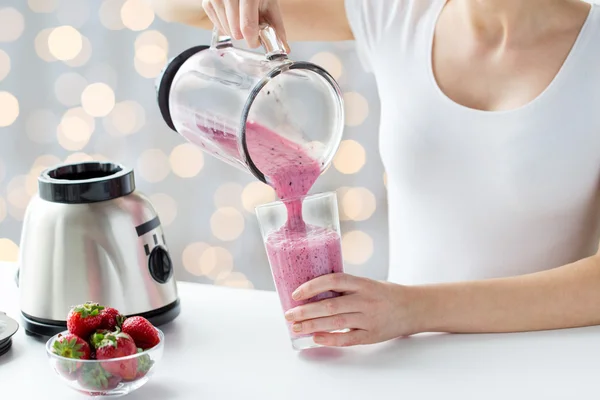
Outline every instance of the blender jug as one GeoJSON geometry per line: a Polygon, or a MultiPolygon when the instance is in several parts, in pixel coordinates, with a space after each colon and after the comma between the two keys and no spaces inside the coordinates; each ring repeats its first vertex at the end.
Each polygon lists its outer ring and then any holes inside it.
{"type": "Polygon", "coordinates": [[[325,69],[309,62],[291,60],[271,26],[261,25],[259,37],[265,54],[234,47],[230,37],[221,35],[215,28],[211,46],[198,46],[187,50],[171,60],[158,78],[156,84],[158,104],[164,120],[169,127],[210,154],[225,162],[253,175],[264,183],[271,184],[268,168],[264,168],[265,158],[275,162],[303,162],[288,156],[281,157],[281,149],[288,151],[293,148],[319,162],[320,173],[324,171],[331,162],[340,144],[344,127],[344,106],[340,88],[334,78],[325,69]],[[270,143],[278,144],[267,149],[270,143]]]}

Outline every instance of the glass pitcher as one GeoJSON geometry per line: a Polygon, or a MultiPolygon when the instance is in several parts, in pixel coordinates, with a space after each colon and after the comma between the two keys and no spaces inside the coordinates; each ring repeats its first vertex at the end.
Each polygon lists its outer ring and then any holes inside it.
{"type": "Polygon", "coordinates": [[[294,148],[318,163],[322,173],[330,164],[340,144],[344,127],[344,109],[341,91],[335,79],[323,68],[312,63],[289,59],[282,42],[270,25],[261,25],[259,36],[265,54],[233,47],[232,38],[213,30],[212,46],[199,46],[186,50],[169,62],[156,82],[158,104],[166,124],[185,138],[219,159],[253,175],[262,182],[270,184],[269,172],[263,161],[269,158],[286,162],[291,157],[281,154],[294,148]]]}

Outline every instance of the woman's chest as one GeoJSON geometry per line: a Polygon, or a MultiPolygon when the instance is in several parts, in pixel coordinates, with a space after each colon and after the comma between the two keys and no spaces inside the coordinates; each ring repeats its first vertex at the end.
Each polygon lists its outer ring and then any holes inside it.
{"type": "Polygon", "coordinates": [[[574,100],[522,109],[518,112],[488,113],[449,106],[428,95],[426,89],[408,96],[382,95],[380,150],[388,177],[388,188],[407,195],[430,199],[435,197],[459,201],[461,197],[468,196],[499,204],[537,207],[542,211],[555,211],[561,208],[587,201],[598,193],[600,186],[600,114],[596,111],[600,96],[583,94],[574,100]]]}

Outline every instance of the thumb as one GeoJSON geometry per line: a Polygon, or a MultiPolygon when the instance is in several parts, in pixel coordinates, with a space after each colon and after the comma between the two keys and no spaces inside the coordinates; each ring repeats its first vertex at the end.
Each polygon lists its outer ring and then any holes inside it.
{"type": "Polygon", "coordinates": [[[291,49],[287,41],[287,37],[284,25],[283,17],[280,9],[279,2],[275,0],[269,7],[265,12],[264,17],[273,28],[282,42],[284,46],[287,53],[290,53],[291,49]]]}

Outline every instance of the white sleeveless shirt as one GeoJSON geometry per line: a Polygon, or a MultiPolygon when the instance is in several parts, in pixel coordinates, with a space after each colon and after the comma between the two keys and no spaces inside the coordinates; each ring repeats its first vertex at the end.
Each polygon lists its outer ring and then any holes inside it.
{"type": "Polygon", "coordinates": [[[557,267],[592,255],[597,251],[600,238],[600,6],[594,6],[568,58],[553,81],[541,95],[523,107],[509,111],[487,112],[464,107],[446,97],[436,84],[431,65],[432,40],[437,19],[446,0],[346,0],[346,8],[360,58],[376,78],[381,103],[380,152],[387,175],[390,261],[389,281],[405,284],[420,284],[493,278],[531,273],[557,267]]]}

